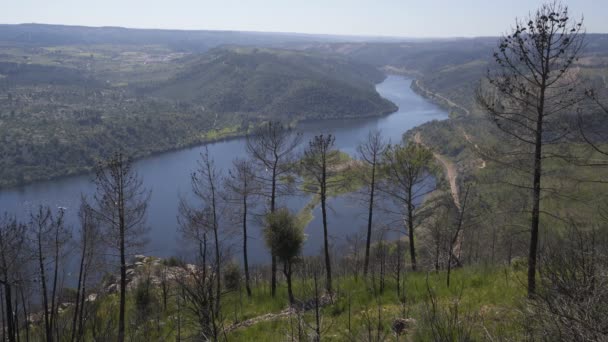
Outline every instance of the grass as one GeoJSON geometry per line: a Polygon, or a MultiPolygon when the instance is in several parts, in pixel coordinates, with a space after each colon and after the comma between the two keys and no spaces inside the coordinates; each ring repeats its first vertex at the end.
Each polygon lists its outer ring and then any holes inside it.
{"type": "MultiPolygon", "coordinates": [[[[457,301],[463,317],[469,315],[485,325],[472,327],[474,335],[480,338],[487,334],[509,331],[513,333],[517,331],[517,305],[525,295],[525,287],[522,285],[525,277],[523,273],[504,268],[469,268],[453,271],[451,288],[446,287],[445,273],[408,273],[398,296],[396,280],[389,278],[382,293],[374,284],[359,277],[348,276],[335,279],[337,298],[334,304],[324,307],[322,328],[324,340],[340,341],[353,336],[362,336],[368,333],[368,327],[372,322],[374,334],[378,333],[378,322],[380,322],[381,334],[391,334],[391,325],[396,318],[413,318],[419,323],[416,333],[412,332],[412,336],[427,336],[423,315],[428,308],[429,288],[442,307],[448,308],[457,301]]],[[[274,321],[259,323],[253,326],[234,331],[228,336],[231,340],[270,340],[285,339],[291,330],[289,317],[274,321]]],[[[251,317],[263,312],[278,312],[287,305],[284,288],[280,286],[277,298],[272,299],[266,294],[260,296],[258,287],[254,289],[255,296],[251,299],[243,298],[242,317],[251,317]]],[[[310,289],[310,281],[298,280],[295,285],[295,293],[298,298],[303,298],[310,289]]],[[[304,315],[304,320],[313,322],[313,313],[309,312],[304,315]]],[[[237,300],[234,294],[225,298],[225,303],[237,300]]]]}
{"type": "MultiPolygon", "coordinates": [[[[446,287],[446,271],[428,273],[403,270],[399,288],[393,272],[387,271],[383,288],[379,286],[379,277],[372,272],[369,279],[352,275],[334,275],[334,302],[321,308],[321,324],[322,340],[329,341],[360,340],[375,340],[376,336],[393,336],[392,326],[396,319],[409,319],[416,322],[407,330],[407,340],[422,341],[432,339],[429,317],[430,299],[431,294],[441,312],[454,312],[454,308],[458,308],[458,319],[456,323],[470,328],[472,336],[477,340],[483,340],[490,336],[506,335],[514,340],[521,338],[519,308],[525,297],[525,274],[523,270],[501,267],[471,267],[453,270],[451,281],[452,287],[446,287]]],[[[227,330],[226,336],[229,341],[272,341],[289,340],[292,334],[297,334],[297,320],[302,319],[305,323],[306,334],[312,334],[315,323],[314,309],[297,315],[287,314],[236,329],[229,329],[236,323],[257,318],[264,315],[281,313],[289,306],[285,281],[281,280],[274,298],[270,294],[270,287],[268,281],[258,280],[252,283],[252,297],[248,298],[243,285],[240,290],[227,291],[222,297],[220,326],[227,330]]],[[[173,284],[170,288],[166,310],[164,310],[160,286],[152,286],[150,300],[137,310],[138,285],[128,292],[127,303],[127,334],[132,341],[149,341],[176,340],[178,307],[177,302],[179,288],[173,284]]],[[[116,332],[119,297],[117,293],[101,297],[93,304],[98,308],[94,317],[87,323],[85,337],[113,338],[116,332]]],[[[298,272],[294,279],[294,293],[297,299],[303,302],[310,302],[314,297],[314,286],[310,276],[298,272]]],[[[181,304],[181,337],[192,336],[197,329],[192,312],[181,304]]],[[[71,322],[72,312],[69,308],[60,315],[60,322],[71,322]]],[[[43,333],[40,325],[34,325],[31,330],[35,338],[43,333]]],[[[319,269],[319,289],[325,287],[323,270],[319,269]]],[[[155,273],[154,265],[143,267],[142,272],[155,273]]],[[[305,268],[296,264],[296,270],[300,271],[305,268]]]]}

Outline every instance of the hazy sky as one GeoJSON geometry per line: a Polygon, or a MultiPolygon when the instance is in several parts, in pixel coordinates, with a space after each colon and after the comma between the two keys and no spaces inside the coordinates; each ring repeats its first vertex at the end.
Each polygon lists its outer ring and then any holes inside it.
{"type": "MultiPolygon", "coordinates": [[[[499,35],[509,28],[515,17],[523,17],[544,1],[537,0],[313,0],[103,0],[8,0],[0,12],[0,23],[43,23],[97,26],[120,26],[138,28],[160,28],[263,31],[392,36],[433,37],[499,35]]],[[[608,0],[566,0],[572,13],[578,16],[584,13],[587,32],[608,32],[608,0]]]]}

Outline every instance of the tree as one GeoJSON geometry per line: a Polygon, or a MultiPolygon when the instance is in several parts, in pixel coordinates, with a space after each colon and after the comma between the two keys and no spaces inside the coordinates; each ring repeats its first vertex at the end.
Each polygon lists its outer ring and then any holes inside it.
{"type": "Polygon", "coordinates": [[[376,185],[377,170],[382,157],[386,150],[387,146],[382,137],[380,131],[370,131],[365,141],[359,144],[357,149],[358,151],[359,157],[368,167],[367,179],[369,192],[368,205],[368,215],[367,232],[364,267],[364,276],[366,276],[368,271],[371,239],[372,235],[373,214],[376,185]]]}
{"type": "Polygon", "coordinates": [[[337,167],[340,161],[340,156],[339,151],[334,148],[335,137],[330,134],[325,136],[321,135],[316,136],[309,142],[309,146],[304,152],[302,163],[303,172],[306,179],[305,191],[314,193],[319,196],[321,206],[324,237],[324,247],[326,278],[326,290],[332,294],[332,282],[331,261],[329,248],[327,212],[327,202],[328,192],[342,185],[341,179],[337,179],[338,172],[337,167]]]}
{"type": "MultiPolygon", "coordinates": [[[[3,319],[3,328],[7,328],[8,341],[13,342],[17,341],[17,337],[15,317],[12,315],[13,309],[12,305],[13,301],[13,290],[17,284],[19,279],[14,276],[18,273],[17,268],[23,266],[23,262],[25,258],[25,253],[27,249],[26,231],[26,227],[14,218],[5,215],[0,223],[0,284],[3,288],[4,300],[4,308],[6,308],[6,324],[3,319]]],[[[3,329],[3,338],[6,336],[3,329]]]]}
{"type": "Polygon", "coordinates": [[[76,295],[75,303],[72,321],[71,336],[70,341],[81,340],[84,333],[85,300],[87,293],[87,280],[93,267],[100,250],[100,246],[97,242],[99,238],[99,225],[90,206],[84,197],[81,200],[81,205],[78,214],[80,222],[79,243],[80,255],[76,295]]]}
{"type": "Polygon", "coordinates": [[[569,16],[567,7],[556,1],[542,6],[532,15],[524,20],[516,20],[515,27],[512,32],[501,39],[498,50],[493,54],[496,64],[495,68],[488,70],[486,83],[478,90],[477,101],[500,130],[517,145],[521,146],[516,153],[509,154],[518,158],[507,162],[530,177],[531,184],[518,184],[517,186],[529,188],[532,196],[531,213],[531,223],[528,262],[528,296],[534,296],[536,289],[536,270],[541,204],[543,161],[554,156],[543,147],[562,141],[569,133],[564,118],[564,113],[582,99],[577,92],[577,83],[570,71],[583,48],[584,34],[581,21],[572,20],[569,16]]]}
{"type": "MultiPolygon", "coordinates": [[[[544,253],[539,256],[543,266],[538,278],[543,290],[538,292],[534,301],[530,301],[530,307],[525,316],[525,328],[532,333],[532,338],[536,337],[540,340],[579,341],[604,341],[608,339],[608,308],[605,304],[608,298],[608,236],[603,229],[580,227],[572,222],[561,235],[550,236],[544,246],[544,253]]],[[[606,215],[604,210],[602,216],[606,215]]]]}
{"type": "Polygon", "coordinates": [[[70,232],[65,228],[63,219],[64,211],[60,210],[57,216],[53,216],[50,208],[46,207],[40,206],[36,214],[32,213],[29,226],[34,247],[34,255],[38,265],[38,276],[41,288],[43,312],[45,332],[45,339],[49,342],[54,340],[55,325],[57,317],[57,285],[60,266],[60,259],[63,247],[71,237],[70,232]],[[52,264],[52,278],[49,273],[52,264]],[[51,262],[47,262],[50,258],[51,262]]]}
{"type": "Polygon", "coordinates": [[[292,289],[292,266],[295,259],[301,252],[305,239],[303,228],[295,215],[285,208],[279,208],[273,213],[269,213],[266,217],[266,225],[264,232],[265,242],[268,247],[285,265],[284,270],[287,281],[289,301],[292,306],[295,302],[292,289]]]}
{"type": "Polygon", "coordinates": [[[240,215],[236,215],[240,218],[237,220],[242,225],[243,241],[243,264],[245,276],[245,285],[248,297],[251,297],[250,278],[248,262],[247,245],[248,237],[247,232],[248,214],[248,210],[251,205],[250,200],[258,190],[253,164],[249,161],[240,159],[236,159],[233,163],[233,169],[229,171],[229,175],[225,180],[225,187],[227,191],[227,201],[236,204],[240,215]]]}
{"type": "MultiPolygon", "coordinates": [[[[261,188],[260,194],[268,199],[270,203],[269,208],[269,212],[275,212],[277,197],[293,192],[288,183],[283,181],[294,172],[295,162],[295,151],[302,139],[302,135],[296,132],[278,122],[270,122],[260,127],[252,134],[247,134],[247,152],[254,161],[258,169],[257,178],[260,184],[261,188]]],[[[274,298],[276,291],[276,256],[271,255],[272,259],[271,293],[274,298]]]]}
{"type": "Polygon", "coordinates": [[[98,163],[94,182],[97,188],[94,197],[96,204],[93,212],[97,220],[104,225],[105,231],[104,237],[110,248],[118,251],[120,267],[120,297],[118,331],[117,341],[122,342],[125,338],[126,275],[127,263],[127,254],[132,253],[134,249],[143,244],[143,238],[148,229],[145,225],[146,212],[151,193],[144,188],[142,180],[133,168],[132,161],[122,153],[117,151],[112,157],[98,163]]]}
{"type": "Polygon", "coordinates": [[[429,191],[425,185],[429,178],[428,170],[433,157],[431,151],[419,144],[414,143],[410,143],[406,146],[400,145],[389,146],[383,156],[384,160],[383,164],[387,178],[380,187],[381,190],[395,200],[405,211],[403,219],[406,225],[409,242],[410,256],[411,266],[414,271],[417,269],[415,244],[415,226],[417,218],[416,206],[429,191]]]}
{"type": "Polygon", "coordinates": [[[214,278],[220,275],[207,271],[199,264],[194,267],[182,266],[182,272],[179,273],[176,279],[181,295],[184,299],[183,304],[185,308],[189,311],[190,315],[183,315],[186,320],[192,320],[192,325],[196,326],[196,334],[195,339],[206,341],[210,340],[217,341],[220,335],[221,327],[217,325],[219,320],[215,313],[215,293],[214,288],[215,280],[214,278]]]}
{"type": "Polygon", "coordinates": [[[216,275],[215,278],[216,282],[215,305],[215,316],[219,315],[220,307],[221,283],[221,257],[219,227],[219,215],[220,207],[219,188],[220,180],[213,159],[211,158],[207,146],[201,154],[201,158],[198,162],[198,168],[191,176],[192,186],[194,195],[202,202],[203,206],[202,213],[198,216],[202,218],[202,224],[206,225],[211,231],[213,235],[215,258],[214,262],[216,275]]]}

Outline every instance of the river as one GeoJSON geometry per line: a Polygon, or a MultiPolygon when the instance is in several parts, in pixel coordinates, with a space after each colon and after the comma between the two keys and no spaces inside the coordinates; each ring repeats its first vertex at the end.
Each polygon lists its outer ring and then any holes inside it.
{"type": "MultiPolygon", "coordinates": [[[[186,251],[177,231],[178,198],[180,194],[187,196],[190,192],[190,174],[196,167],[196,163],[203,148],[199,146],[182,150],[169,152],[140,160],[135,163],[136,170],[143,179],[145,186],[152,191],[147,214],[147,224],[150,228],[149,243],[141,253],[163,257],[182,254],[186,251]]],[[[356,147],[367,135],[370,130],[380,130],[385,138],[395,143],[400,141],[403,133],[414,127],[432,120],[442,120],[448,117],[445,111],[410,90],[412,80],[397,76],[389,76],[376,87],[379,94],[396,104],[400,110],[387,116],[370,118],[307,122],[298,126],[306,143],[314,134],[329,133],[335,134],[337,148],[352,155],[356,155],[356,147]]],[[[95,189],[91,182],[92,175],[82,175],[32,184],[0,192],[0,210],[26,219],[31,210],[42,204],[54,207],[66,207],[66,222],[76,227],[78,223],[76,216],[81,194],[91,196],[95,189]]],[[[331,208],[329,213],[330,235],[334,244],[339,245],[346,241],[346,237],[362,230],[366,225],[365,207],[348,196],[343,196],[329,200],[331,208]]],[[[225,172],[235,157],[245,157],[245,138],[237,138],[231,140],[208,144],[209,151],[217,167],[225,172]]],[[[308,237],[304,250],[305,255],[316,254],[322,249],[322,229],[319,218],[319,207],[313,211],[315,217],[306,230],[308,237]]],[[[268,253],[263,244],[259,227],[252,223],[250,230],[249,258],[251,263],[265,263],[269,261],[268,253]]],[[[284,198],[285,203],[298,211],[306,202],[306,198],[284,198]]]]}

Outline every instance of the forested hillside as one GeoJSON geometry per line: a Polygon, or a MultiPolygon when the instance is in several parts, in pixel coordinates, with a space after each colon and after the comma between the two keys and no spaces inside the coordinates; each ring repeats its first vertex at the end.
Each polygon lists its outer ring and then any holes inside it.
{"type": "Polygon", "coordinates": [[[136,157],[243,134],[260,122],[271,119],[280,119],[294,123],[299,120],[375,116],[392,112],[397,108],[391,103],[381,98],[373,86],[385,77],[373,67],[350,61],[342,57],[322,57],[309,53],[257,48],[219,48],[204,54],[177,52],[169,46],[140,44],[131,46],[116,44],[82,45],[74,44],[64,45],[16,44],[4,41],[0,56],[0,126],[2,165],[0,186],[7,186],[82,172],[94,165],[94,161],[119,148],[136,157]]]}

